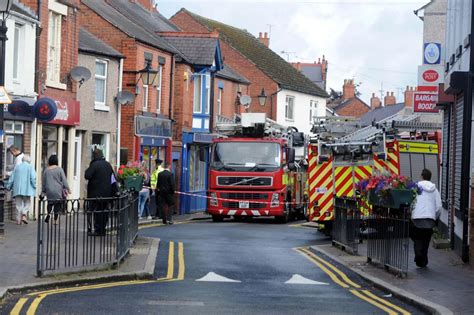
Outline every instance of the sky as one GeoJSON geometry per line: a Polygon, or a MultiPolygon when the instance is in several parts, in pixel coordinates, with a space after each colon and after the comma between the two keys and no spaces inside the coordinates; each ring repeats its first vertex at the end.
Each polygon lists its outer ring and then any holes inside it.
{"type": "Polygon", "coordinates": [[[169,18],[183,7],[194,13],[246,30],[258,38],[259,32],[268,32],[270,36],[270,48],[286,60],[293,62],[315,62],[324,55],[328,62],[327,91],[330,87],[341,92],[344,79],[352,79],[359,85],[358,90],[362,93],[361,98],[369,104],[373,92],[380,96],[380,90],[393,92],[398,101],[403,102],[403,92],[407,86],[417,86],[417,67],[422,61],[423,22],[412,12],[429,2],[413,0],[261,0],[254,1],[246,0],[157,0],[157,7],[161,14],[169,18]]]}

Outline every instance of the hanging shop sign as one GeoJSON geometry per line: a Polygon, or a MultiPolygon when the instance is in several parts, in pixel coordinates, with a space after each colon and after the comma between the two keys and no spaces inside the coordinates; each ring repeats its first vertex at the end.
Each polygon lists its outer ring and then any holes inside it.
{"type": "Polygon", "coordinates": [[[436,64],[440,64],[441,58],[441,44],[439,43],[435,43],[431,42],[429,43],[424,43],[424,64],[429,64],[431,65],[436,64]]]}
{"type": "Polygon", "coordinates": [[[52,121],[55,117],[57,113],[57,107],[55,101],[50,98],[44,97],[37,100],[33,107],[33,113],[34,117],[38,119],[39,121],[46,122],[52,121]]]}
{"type": "Polygon", "coordinates": [[[422,65],[418,67],[418,85],[421,86],[431,86],[438,87],[439,83],[444,83],[444,76],[443,67],[439,65],[422,65]]]}

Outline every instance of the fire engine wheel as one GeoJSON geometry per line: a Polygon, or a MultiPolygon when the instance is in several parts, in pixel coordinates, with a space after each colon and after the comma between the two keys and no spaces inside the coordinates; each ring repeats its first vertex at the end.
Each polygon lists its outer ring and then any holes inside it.
{"type": "Polygon", "coordinates": [[[280,216],[276,216],[275,218],[277,222],[283,224],[289,222],[291,218],[291,211],[287,204],[285,202],[285,210],[284,215],[280,216]]]}
{"type": "Polygon", "coordinates": [[[219,215],[212,215],[212,221],[215,222],[223,222],[224,217],[219,215]]]}

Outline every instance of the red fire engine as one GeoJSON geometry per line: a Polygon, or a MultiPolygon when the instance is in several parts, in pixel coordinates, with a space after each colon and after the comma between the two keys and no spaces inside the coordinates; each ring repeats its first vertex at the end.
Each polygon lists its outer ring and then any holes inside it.
{"type": "Polygon", "coordinates": [[[307,167],[304,155],[298,160],[295,156],[295,149],[305,152],[306,141],[304,135],[295,129],[283,127],[268,119],[261,113],[243,113],[238,121],[218,124],[217,129],[222,136],[214,140],[211,147],[208,199],[208,213],[212,215],[213,221],[218,222],[227,217],[251,217],[272,216],[281,222],[286,222],[292,218],[306,213],[307,200],[306,175],[307,167]]]}

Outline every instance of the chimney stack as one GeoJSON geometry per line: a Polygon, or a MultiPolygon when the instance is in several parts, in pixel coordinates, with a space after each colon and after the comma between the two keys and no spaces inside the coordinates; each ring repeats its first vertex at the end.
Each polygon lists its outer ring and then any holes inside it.
{"type": "Polygon", "coordinates": [[[381,101],[379,97],[374,95],[376,94],[374,93],[372,93],[372,96],[370,100],[370,105],[372,110],[377,109],[375,108],[381,107],[381,101]]]}
{"type": "Polygon", "coordinates": [[[404,94],[404,101],[405,107],[408,107],[413,108],[414,96],[414,92],[417,90],[413,87],[411,87],[407,86],[405,91],[404,94]]]}
{"type": "Polygon", "coordinates": [[[355,90],[354,81],[351,79],[345,79],[344,82],[343,88],[343,92],[342,99],[345,100],[355,97],[355,90]]]}
{"type": "MultiPolygon", "coordinates": [[[[322,78],[324,86],[325,91],[326,90],[327,72],[328,69],[327,64],[328,64],[326,59],[325,58],[324,54],[322,58],[321,68],[322,74],[322,78]]],[[[355,94],[355,89],[354,92],[355,94]]]]}
{"type": "Polygon", "coordinates": [[[384,106],[396,105],[396,97],[394,96],[394,92],[387,92],[387,94],[384,98],[384,106]]]}
{"type": "Polygon", "coordinates": [[[155,11],[156,10],[154,0],[129,0],[130,2],[139,4],[146,9],[151,12],[155,11]]]}
{"type": "Polygon", "coordinates": [[[258,38],[260,42],[261,43],[267,47],[267,48],[269,47],[269,43],[270,39],[268,36],[267,32],[264,32],[264,34],[262,37],[262,32],[259,32],[259,38],[258,38]]]}

